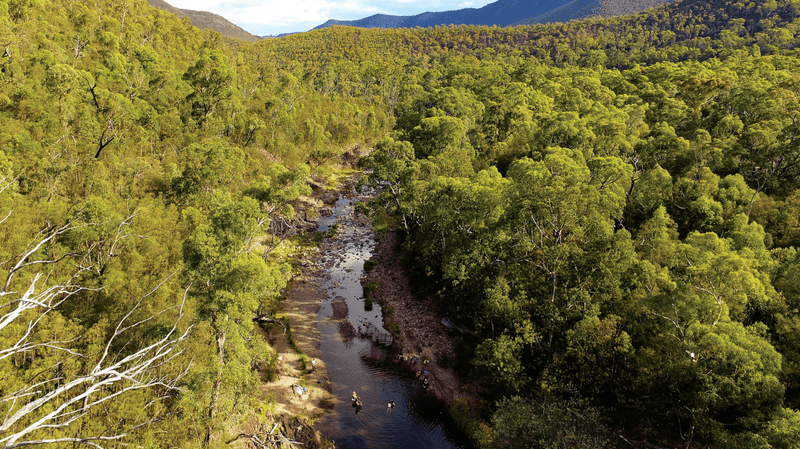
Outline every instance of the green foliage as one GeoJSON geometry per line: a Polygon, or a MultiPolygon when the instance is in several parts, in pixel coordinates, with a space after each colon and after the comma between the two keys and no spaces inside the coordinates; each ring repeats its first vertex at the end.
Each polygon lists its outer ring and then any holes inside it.
{"type": "Polygon", "coordinates": [[[489,426],[472,416],[468,401],[464,398],[458,398],[450,409],[450,413],[454,420],[463,431],[470,437],[477,447],[490,447],[492,435],[492,430],[489,426]]]}
{"type": "Polygon", "coordinates": [[[243,158],[243,152],[225,141],[217,140],[212,140],[199,144],[193,144],[186,148],[181,158],[183,165],[178,176],[172,179],[172,190],[176,198],[186,199],[197,198],[203,194],[207,194],[224,187],[232,187],[241,184],[244,169],[243,158]]]}
{"type": "Polygon", "coordinates": [[[285,317],[280,319],[286,326],[286,338],[289,345],[295,353],[299,354],[304,356],[304,354],[297,344],[292,332],[290,323],[289,318],[285,317]]]}
{"type": "MultiPolygon", "coordinates": [[[[372,211],[396,218],[405,255],[417,278],[438,293],[438,306],[472,332],[464,337],[471,365],[486,394],[579,394],[593,402],[617,406],[616,425],[647,429],[668,445],[689,444],[695,440],[739,446],[766,444],[767,423],[781,418],[780,406],[797,385],[796,301],[795,222],[796,154],[793,138],[797,60],[785,42],[767,48],[763,23],[744,5],[703,4],[676,2],[637,16],[500,30],[467,27],[384,33],[404,35],[420,65],[408,71],[403,93],[394,105],[395,132],[359,163],[369,171],[364,183],[380,188],[372,211]],[[486,51],[487,42],[515,42],[486,51]],[[710,20],[715,8],[725,8],[726,15],[710,20]],[[758,52],[749,47],[761,38],[758,52]]],[[[797,17],[796,6],[783,1],[767,21],[788,25],[797,17]]]]}
{"type": "Polygon", "coordinates": [[[494,389],[502,391],[506,390],[512,393],[518,393],[529,381],[524,374],[521,353],[522,342],[518,339],[503,335],[495,340],[488,340],[476,347],[474,363],[485,384],[494,389]]]}
{"type": "Polygon", "coordinates": [[[608,442],[607,431],[603,423],[600,411],[579,400],[551,400],[529,401],[517,396],[498,401],[497,410],[491,418],[495,433],[494,447],[503,448],[529,448],[533,447],[546,449],[567,448],[603,448],[608,442]]]}
{"type": "Polygon", "coordinates": [[[250,196],[267,205],[271,213],[287,215],[290,219],[294,211],[288,203],[296,199],[301,195],[307,195],[311,193],[311,189],[306,182],[311,169],[306,165],[301,165],[295,170],[291,170],[281,165],[271,165],[267,172],[267,175],[262,177],[249,188],[245,190],[244,194],[250,196]]]}
{"type": "Polygon", "coordinates": [[[193,90],[186,98],[186,102],[189,109],[191,120],[200,125],[204,124],[209,116],[216,113],[223,114],[228,102],[233,98],[232,86],[234,82],[234,73],[231,69],[226,56],[221,50],[202,48],[195,63],[189,67],[183,75],[182,79],[191,86],[193,90]]]}
{"type": "Polygon", "coordinates": [[[770,423],[765,433],[765,437],[771,446],[777,448],[790,448],[796,445],[798,434],[800,431],[800,413],[794,410],[786,409],[782,409],[779,416],[770,423]]]}
{"type": "MultiPolygon", "coordinates": [[[[380,292],[381,286],[380,281],[375,281],[367,283],[363,287],[363,293],[365,301],[365,310],[372,310],[373,302],[374,301],[373,294],[380,292]]],[[[365,263],[365,270],[366,268],[366,261],[365,263]]]]}
{"type": "MultiPolygon", "coordinates": [[[[466,330],[463,349],[486,394],[564,395],[541,406],[520,398],[502,401],[491,427],[474,425],[482,441],[510,444],[601,444],[594,402],[614,407],[614,429],[642,429],[666,446],[691,445],[790,447],[795,440],[800,376],[800,286],[797,115],[800,108],[796,33],[798,4],[784,0],[761,4],[676,1],[633,16],[504,28],[470,26],[407,30],[332,28],[244,45],[198,29],[141,1],[114,2],[14,0],[0,3],[0,182],[2,210],[14,212],[0,228],[5,271],[34,239],[68,222],[74,227],[40,249],[55,260],[83,253],[91,268],[74,281],[90,289],[48,314],[37,337],[76,342],[69,349],[94,355],[135,300],[146,296],[135,318],[175,309],[184,286],[192,282],[185,312],[196,325],[184,348],[191,365],[180,397],[162,401],[157,391],[124,398],[62,435],[74,437],[112,427],[130,417],[169,416],[133,436],[140,445],[188,447],[214,441],[225,420],[235,423],[265,406],[250,394],[258,381],[256,366],[269,366],[273,354],[252,326],[252,315],[273,309],[290,270],[267,256],[283,226],[296,218],[292,202],[310,193],[309,177],[334,178],[334,160],[348,145],[378,142],[358,164],[366,173],[362,183],[378,189],[369,214],[378,232],[395,223],[414,278],[437,293],[437,306],[466,330]],[[180,425],[186,432],[161,432],[180,425]]],[[[41,371],[47,380],[79,377],[90,364],[42,348],[3,362],[0,391],[10,391],[41,371]]],[[[166,317],[143,326],[120,351],[150,342],[170,326],[166,317]]],[[[9,288],[25,291],[21,283],[39,268],[31,265],[14,277],[9,288]]],[[[53,282],[69,274],[63,260],[46,273],[53,282]]],[[[26,329],[17,326],[0,336],[7,346],[26,329]]]]}

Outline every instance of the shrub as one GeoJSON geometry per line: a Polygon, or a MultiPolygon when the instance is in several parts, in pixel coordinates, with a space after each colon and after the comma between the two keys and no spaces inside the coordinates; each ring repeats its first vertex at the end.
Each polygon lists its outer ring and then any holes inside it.
{"type": "Polygon", "coordinates": [[[498,408],[491,420],[495,433],[495,447],[510,449],[535,447],[545,449],[565,449],[569,448],[592,449],[605,447],[608,441],[606,430],[601,421],[599,410],[589,406],[583,401],[574,399],[568,400],[550,400],[532,401],[516,396],[498,401],[498,408]]]}

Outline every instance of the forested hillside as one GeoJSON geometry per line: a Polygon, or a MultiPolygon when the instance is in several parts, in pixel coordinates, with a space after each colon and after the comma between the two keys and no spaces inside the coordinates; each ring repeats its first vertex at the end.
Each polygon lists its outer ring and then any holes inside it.
{"type": "Polygon", "coordinates": [[[267,419],[271,405],[256,392],[263,376],[270,377],[277,358],[256,330],[252,317],[276,317],[277,301],[290,276],[290,265],[266,240],[272,220],[292,220],[291,201],[309,190],[309,176],[323,185],[334,172],[323,163],[351,145],[382,137],[391,125],[386,108],[358,88],[333,94],[314,88],[304,67],[265,48],[222,39],[218,34],[202,32],[170,13],[150,8],[146,1],[0,1],[0,180],[0,245],[3,279],[0,310],[0,448],[50,441],[108,447],[128,443],[152,447],[217,446],[246,420],[267,419]]]}
{"type": "Polygon", "coordinates": [[[798,427],[798,267],[798,196],[797,103],[796,7],[788,2],[745,6],[683,1],[634,17],[519,29],[444,29],[413,33],[407,42],[427,57],[410,72],[394,108],[395,130],[363,163],[375,185],[385,186],[374,207],[395,218],[408,264],[435,294],[442,312],[467,331],[456,336],[462,350],[456,363],[472,378],[480,378],[485,399],[495,403],[488,428],[476,427],[473,434],[477,442],[504,447],[595,447],[616,442],[641,447],[796,447],[798,427]]]}
{"type": "Polygon", "coordinates": [[[182,9],[177,8],[162,0],[148,0],[149,5],[170,12],[181,18],[187,17],[193,25],[201,29],[210,29],[216,31],[225,36],[252,42],[257,42],[260,38],[251,34],[245,30],[229,21],[223,17],[213,13],[205,11],[198,11],[182,9]]]}
{"type": "Polygon", "coordinates": [[[271,404],[252,393],[276,362],[274,353],[253,327],[253,316],[274,317],[291,270],[284,253],[270,245],[271,222],[293,219],[292,200],[336,176],[330,162],[351,145],[376,142],[374,152],[360,163],[381,191],[371,210],[376,223],[392,222],[402,239],[401,252],[417,282],[435,297],[441,311],[465,331],[454,335],[460,351],[449,363],[465,376],[481,380],[481,414],[462,421],[479,447],[794,447],[800,439],[800,331],[800,215],[798,126],[800,65],[797,55],[798,5],[787,0],[755,4],[682,0],[635,16],[526,27],[439,27],[421,30],[372,30],[338,27],[251,44],[197,29],[143,1],[0,1],[0,250],[4,282],[0,294],[0,447],[16,447],[37,442],[164,447],[221,446],[242,421],[266,418],[271,404]]]}

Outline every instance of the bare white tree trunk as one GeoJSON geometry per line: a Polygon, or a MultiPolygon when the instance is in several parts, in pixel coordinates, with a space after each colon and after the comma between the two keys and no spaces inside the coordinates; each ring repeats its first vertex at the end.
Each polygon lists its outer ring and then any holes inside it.
{"type": "MultiPolygon", "coordinates": [[[[138,300],[137,304],[119,321],[113,333],[108,339],[96,365],[84,374],[57,377],[44,380],[33,378],[15,391],[0,391],[0,448],[6,449],[43,444],[78,443],[100,448],[102,443],[123,441],[131,432],[155,422],[158,417],[109,434],[59,438],[53,437],[53,431],[66,429],[84,418],[90,413],[127,394],[140,390],[155,388],[175,393],[180,390],[176,384],[188,372],[188,366],[176,371],[162,369],[182,353],[182,343],[188,336],[192,326],[183,331],[178,330],[188,292],[187,288],[179,305],[177,318],[169,331],[160,339],[138,349],[127,349],[124,356],[110,350],[118,339],[128,337],[142,326],[170,310],[165,310],[132,323],[132,316],[145,299],[157,291],[172,275],[138,300]]],[[[84,291],[99,291],[79,284],[82,275],[101,266],[105,257],[113,257],[117,243],[129,236],[122,231],[130,224],[135,214],[120,222],[115,236],[100,244],[93,245],[81,253],[70,253],[56,257],[45,255],[42,249],[66,232],[82,227],[95,226],[100,223],[78,224],[68,223],[62,227],[45,226],[23,252],[8,262],[7,276],[0,288],[0,335],[15,330],[23,335],[0,340],[10,342],[0,348],[0,360],[23,354],[35,357],[35,351],[45,348],[63,352],[66,357],[84,357],[68,347],[79,336],[67,341],[41,341],[34,338],[43,319],[75,295],[84,291]],[[60,280],[53,279],[44,267],[71,262],[74,269],[60,280]],[[28,321],[20,333],[19,326],[8,326],[22,319],[28,321]],[[21,282],[18,278],[24,274],[32,276],[29,282],[21,282]]],[[[0,194],[12,184],[4,177],[0,182],[0,194]]],[[[0,222],[5,222],[12,213],[8,213],[0,222]]]]}
{"type": "MultiPolygon", "coordinates": [[[[0,401],[13,403],[0,425],[0,444],[5,449],[38,444],[64,442],[79,442],[100,448],[99,442],[121,440],[134,429],[153,422],[148,421],[119,434],[88,436],[79,438],[41,439],[25,440],[34,432],[45,429],[61,429],[69,426],[87,415],[94,408],[132,391],[160,387],[178,392],[177,382],[186,374],[188,366],[174,377],[159,375],[160,368],[169,363],[183,352],[178,345],[188,337],[191,326],[181,333],[177,330],[177,322],[163,338],[128,355],[119,360],[114,360],[110,353],[110,349],[116,338],[124,333],[134,329],[156,317],[152,316],[134,323],[127,323],[135,309],[134,307],[118,324],[114,333],[106,344],[104,352],[96,366],[87,374],[70,379],[51,391],[43,392],[41,388],[47,381],[33,384],[2,397],[0,401]],[[28,422],[34,415],[36,419],[23,428],[15,428],[15,424],[21,421],[28,422]]],[[[187,289],[181,304],[180,317],[186,299],[187,289]]]]}

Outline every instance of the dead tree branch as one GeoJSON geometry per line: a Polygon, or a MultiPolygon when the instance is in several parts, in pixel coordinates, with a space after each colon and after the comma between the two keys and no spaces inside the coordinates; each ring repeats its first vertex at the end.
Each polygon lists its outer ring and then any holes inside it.
{"type": "MultiPolygon", "coordinates": [[[[46,348],[62,352],[65,358],[0,394],[3,414],[0,418],[0,448],[6,449],[33,445],[74,443],[100,448],[103,443],[118,444],[135,430],[161,420],[163,415],[104,434],[82,436],[68,435],[75,430],[70,427],[125,395],[142,390],[156,390],[159,398],[174,396],[180,390],[178,383],[188,372],[189,366],[167,370],[183,352],[183,342],[188,338],[192,325],[180,330],[189,288],[185,290],[180,305],[154,313],[143,319],[134,319],[134,312],[175,274],[169,275],[150,291],[142,296],[125,316],[119,320],[113,333],[107,338],[95,364],[71,372],[61,372],[61,366],[66,359],[85,357],[69,346],[81,337],[43,339],[39,328],[49,314],[56,314],[61,305],[78,293],[102,290],[82,285],[84,274],[102,264],[105,257],[113,257],[119,242],[131,236],[125,233],[136,213],[130,215],[118,225],[114,236],[91,244],[78,252],[51,255],[53,244],[62,234],[81,228],[109,224],[69,222],[60,227],[47,224],[18,255],[0,264],[7,271],[0,287],[0,342],[0,360],[16,355],[36,358],[38,351],[46,348]],[[116,344],[123,338],[135,341],[132,335],[145,324],[176,308],[177,317],[164,335],[137,348],[116,344]],[[74,262],[64,270],[43,269],[66,264],[69,259],[74,262]],[[46,371],[52,372],[51,376],[43,380],[39,377],[46,371]],[[25,275],[31,276],[29,282],[19,279],[25,275]],[[62,438],[57,431],[68,432],[62,438]],[[27,325],[16,323],[26,319],[27,325]]],[[[0,182],[0,193],[8,187],[3,178],[0,182]]],[[[14,376],[13,372],[2,375],[14,376]]]]}
{"type": "Polygon", "coordinates": [[[255,322],[263,324],[269,323],[270,324],[278,324],[283,327],[284,331],[283,334],[285,335],[287,331],[287,326],[282,322],[276,319],[271,318],[267,317],[254,317],[252,322],[255,322]]]}

